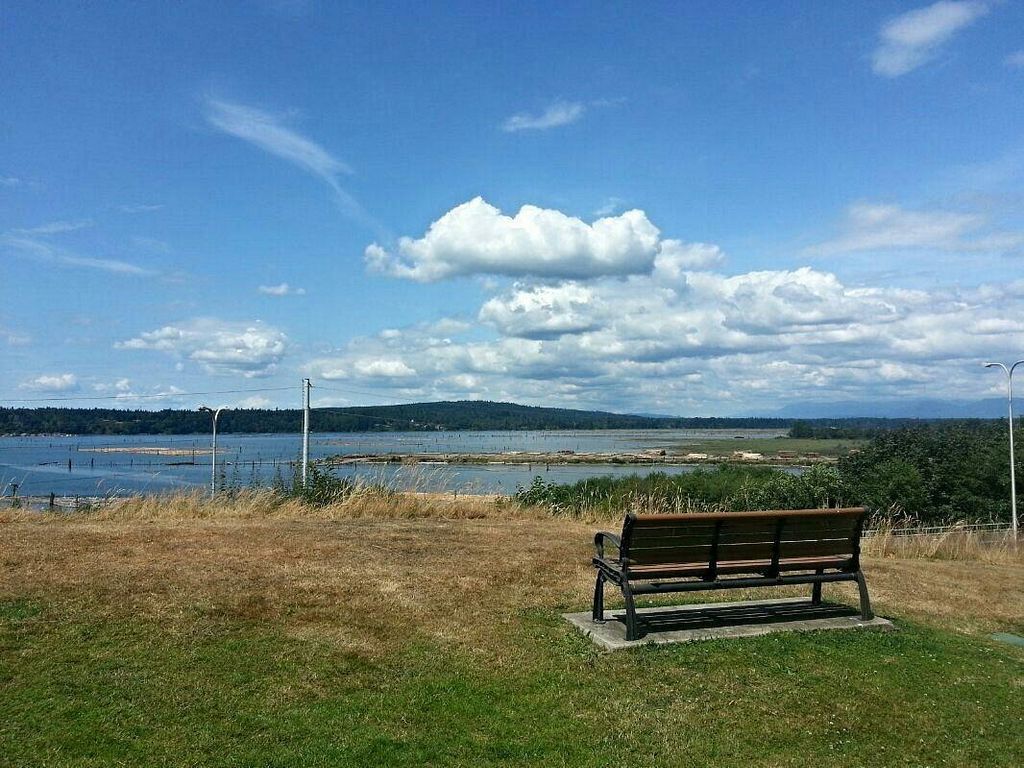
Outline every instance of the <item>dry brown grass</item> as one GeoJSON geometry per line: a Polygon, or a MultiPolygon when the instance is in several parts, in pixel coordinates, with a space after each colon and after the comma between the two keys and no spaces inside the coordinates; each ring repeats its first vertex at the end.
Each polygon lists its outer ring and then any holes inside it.
{"type": "MultiPolygon", "coordinates": [[[[71,513],[68,519],[123,521],[304,519],[309,520],[336,520],[360,518],[391,519],[439,518],[446,519],[468,519],[500,516],[503,511],[521,516],[528,513],[521,509],[499,504],[496,496],[460,495],[449,493],[387,492],[373,486],[358,486],[354,492],[342,501],[322,506],[305,504],[298,499],[282,495],[271,490],[245,491],[211,500],[205,492],[111,498],[81,512],[71,513]]],[[[32,509],[0,509],[0,522],[40,520],[40,514],[32,509]]]]}
{"type": "MultiPolygon", "coordinates": [[[[419,637],[462,646],[509,662],[529,647],[513,640],[521,612],[583,609],[589,602],[593,574],[589,562],[592,533],[602,525],[557,519],[486,499],[410,495],[353,497],[340,506],[317,509],[254,494],[212,503],[197,496],[119,501],[91,514],[58,517],[13,512],[0,527],[0,598],[34,598],[71,612],[82,609],[105,615],[141,615],[175,632],[191,632],[220,619],[272,623],[295,635],[325,637],[356,652],[374,656],[419,637]]],[[[885,548],[865,559],[865,569],[878,613],[939,623],[968,633],[1018,626],[1024,611],[1024,562],[911,559],[885,548]]],[[[826,588],[829,595],[855,603],[854,591],[847,584],[826,588]]]]}
{"type": "Polygon", "coordinates": [[[865,539],[863,549],[866,554],[877,557],[907,559],[953,560],[1000,564],[1024,565],[1024,546],[1013,540],[1011,532],[983,532],[955,526],[944,532],[931,534],[900,533],[899,529],[883,525],[875,528],[872,535],[865,539]]]}

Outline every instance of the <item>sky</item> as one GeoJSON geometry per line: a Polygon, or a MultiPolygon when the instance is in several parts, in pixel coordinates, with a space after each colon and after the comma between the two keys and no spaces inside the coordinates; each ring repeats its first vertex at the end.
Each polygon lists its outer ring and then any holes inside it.
{"type": "Polygon", "coordinates": [[[1006,383],[980,362],[1024,358],[1024,2],[990,0],[917,2],[367,3],[265,0],[260,2],[4,3],[0,19],[0,406],[299,407],[301,378],[313,380],[313,405],[360,405],[462,399],[691,416],[770,414],[793,404],[998,396],[1006,383]]]}

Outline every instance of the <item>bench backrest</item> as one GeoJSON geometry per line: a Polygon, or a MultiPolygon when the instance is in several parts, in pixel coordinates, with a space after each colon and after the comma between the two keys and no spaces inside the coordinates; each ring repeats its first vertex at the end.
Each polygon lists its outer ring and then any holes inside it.
{"type": "Polygon", "coordinates": [[[706,564],[713,570],[716,564],[739,561],[768,561],[776,564],[781,560],[829,556],[852,558],[851,568],[859,569],[860,537],[867,512],[864,508],[646,515],[628,514],[623,525],[621,556],[624,565],[706,564]]]}

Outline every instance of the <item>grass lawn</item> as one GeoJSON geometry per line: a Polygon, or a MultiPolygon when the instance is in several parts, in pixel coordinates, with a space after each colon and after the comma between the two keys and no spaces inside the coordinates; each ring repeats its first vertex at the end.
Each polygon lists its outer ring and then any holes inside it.
{"type": "MultiPolygon", "coordinates": [[[[595,527],[572,521],[517,517],[506,510],[480,519],[174,519],[27,521],[0,522],[0,765],[201,765],[205,766],[504,765],[943,765],[1016,766],[1024,763],[1024,651],[987,640],[989,631],[1024,631],[1023,564],[869,558],[865,567],[878,613],[895,618],[900,631],[797,634],[602,653],[559,619],[558,612],[586,607],[589,593],[588,539],[595,527]]],[[[853,601],[845,585],[826,588],[826,596],[853,601]]]]}

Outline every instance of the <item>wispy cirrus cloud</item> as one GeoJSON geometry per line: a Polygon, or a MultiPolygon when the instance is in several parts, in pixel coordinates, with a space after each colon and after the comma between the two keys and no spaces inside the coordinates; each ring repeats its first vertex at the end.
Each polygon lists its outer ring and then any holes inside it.
{"type": "Polygon", "coordinates": [[[980,252],[1003,252],[1024,246],[1024,233],[989,231],[987,217],[976,213],[940,210],[908,210],[897,205],[861,202],[848,207],[839,235],[807,250],[809,254],[826,255],[864,251],[907,249],[929,249],[945,251],[980,252]]]}
{"type": "Polygon", "coordinates": [[[208,123],[219,130],[250,143],[317,176],[332,187],[338,187],[338,176],[352,172],[348,165],[334,157],[321,146],[284,125],[279,117],[253,107],[209,97],[206,101],[208,123]]]}
{"type": "Polygon", "coordinates": [[[978,0],[940,0],[932,5],[908,11],[885,22],[880,31],[880,42],[872,56],[872,68],[875,73],[885,77],[894,78],[909,73],[936,57],[943,46],[957,33],[988,13],[989,4],[978,0]]]}
{"type": "Polygon", "coordinates": [[[266,295],[278,297],[293,295],[305,295],[307,291],[303,288],[290,286],[287,282],[283,282],[277,285],[262,285],[258,287],[259,293],[266,295]]]}
{"type": "Polygon", "coordinates": [[[21,179],[16,177],[10,176],[0,176],[0,187],[4,187],[11,188],[19,186],[23,183],[21,179]]]}
{"type": "Polygon", "coordinates": [[[132,263],[114,259],[86,257],[37,239],[12,235],[5,235],[0,238],[0,246],[17,255],[45,263],[99,270],[122,275],[148,277],[158,275],[156,271],[141,267],[132,263]]]}
{"type": "Polygon", "coordinates": [[[22,235],[48,235],[66,233],[92,227],[95,223],[90,219],[82,219],[78,220],[67,220],[50,222],[39,226],[12,230],[12,232],[22,235]]]}
{"type": "Polygon", "coordinates": [[[529,130],[545,130],[570,124],[580,119],[586,111],[586,107],[582,102],[572,101],[557,101],[548,106],[543,112],[534,114],[528,113],[518,113],[511,116],[502,123],[502,130],[506,132],[517,132],[529,130]]]}
{"type": "Polygon", "coordinates": [[[1018,50],[1006,56],[1004,60],[1004,64],[1011,69],[1024,69],[1024,50],[1018,50]]]}
{"type": "Polygon", "coordinates": [[[126,214],[135,214],[159,211],[164,208],[164,204],[125,204],[117,207],[117,210],[126,214]]]}
{"type": "Polygon", "coordinates": [[[31,343],[32,339],[28,334],[11,328],[0,326],[0,340],[10,346],[23,346],[31,343]]]}
{"type": "Polygon", "coordinates": [[[601,217],[610,216],[623,209],[626,201],[621,198],[614,196],[610,196],[597,208],[592,212],[594,216],[601,217]]]}
{"type": "Polygon", "coordinates": [[[205,101],[207,122],[217,130],[246,142],[292,164],[324,182],[333,191],[337,203],[344,213],[359,222],[377,231],[380,236],[391,237],[387,232],[340,183],[340,177],[353,173],[351,167],[317,143],[287,126],[281,117],[257,108],[210,96],[205,101]]]}

